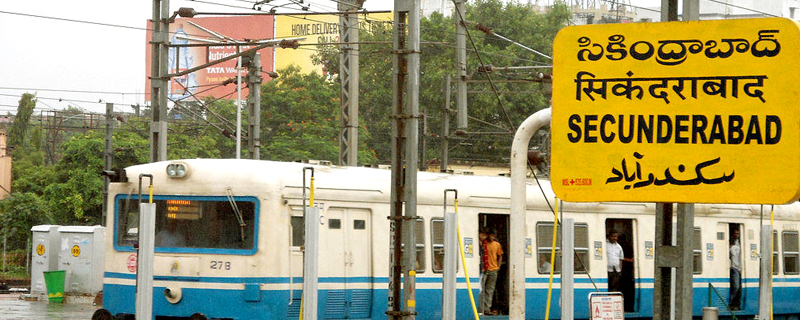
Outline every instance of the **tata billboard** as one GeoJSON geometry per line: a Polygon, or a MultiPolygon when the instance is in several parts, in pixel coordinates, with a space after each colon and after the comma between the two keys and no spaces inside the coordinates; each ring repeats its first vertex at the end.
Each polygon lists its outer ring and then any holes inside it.
{"type": "MultiPolygon", "coordinates": [[[[174,23],[170,23],[169,37],[172,44],[204,44],[223,41],[225,37],[237,40],[274,40],[274,17],[269,15],[252,16],[184,18],[177,18],[174,23]]],[[[218,85],[229,79],[235,79],[237,75],[237,59],[233,59],[178,77],[170,79],[168,87],[170,100],[193,100],[208,97],[236,99],[236,86],[235,82],[222,86],[218,85]]],[[[223,44],[218,46],[170,47],[168,57],[168,72],[172,74],[238,53],[237,46],[223,44]]],[[[148,23],[146,62],[147,79],[145,92],[150,92],[151,56],[152,23],[148,23]]],[[[274,70],[273,48],[260,49],[262,70],[266,72],[274,70]]],[[[248,50],[251,46],[241,46],[240,51],[248,50]]],[[[242,95],[246,96],[248,91],[243,85],[242,95]]],[[[270,77],[263,77],[264,81],[269,81],[270,77]]],[[[242,70],[243,78],[247,71],[242,70]]]]}
{"type": "Polygon", "coordinates": [[[800,192],[800,30],[794,21],[780,18],[599,25],[568,27],[559,32],[554,42],[551,179],[555,193],[565,201],[604,201],[781,204],[797,200],[800,192]]]}

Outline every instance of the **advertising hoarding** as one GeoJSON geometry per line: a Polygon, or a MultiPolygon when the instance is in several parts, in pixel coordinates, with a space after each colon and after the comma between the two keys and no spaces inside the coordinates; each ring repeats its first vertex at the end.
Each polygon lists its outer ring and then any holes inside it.
{"type": "MultiPolygon", "coordinates": [[[[315,44],[336,43],[340,42],[340,25],[339,16],[334,14],[310,14],[308,15],[282,15],[276,16],[276,29],[275,33],[277,39],[300,37],[307,38],[301,44],[315,44]]],[[[298,66],[303,73],[316,72],[323,75],[328,74],[327,69],[332,68],[337,71],[340,66],[314,65],[311,58],[319,49],[315,46],[302,46],[295,50],[277,50],[276,55],[276,68],[279,69],[294,65],[298,66]]],[[[359,28],[372,31],[382,27],[391,32],[393,16],[391,12],[358,14],[359,28]]]]}
{"type": "MultiPolygon", "coordinates": [[[[177,18],[170,26],[169,40],[173,44],[191,44],[208,43],[208,41],[220,41],[220,37],[228,37],[238,41],[247,40],[267,40],[274,39],[274,17],[269,15],[252,16],[177,18]]],[[[171,79],[168,86],[170,99],[191,101],[208,97],[235,99],[237,68],[237,60],[233,59],[219,64],[207,67],[192,73],[171,79]],[[215,87],[215,86],[229,79],[234,79],[233,83],[215,87]]],[[[237,53],[237,46],[223,44],[219,46],[207,47],[186,47],[169,49],[168,69],[171,74],[204,64],[208,62],[229,56],[237,53]]],[[[262,70],[267,72],[274,70],[273,48],[260,49],[262,70]]],[[[151,53],[152,23],[148,23],[146,62],[146,74],[149,78],[151,72],[151,53]]],[[[151,84],[148,77],[145,92],[149,93],[151,84]]],[[[243,81],[242,95],[246,98],[247,92],[243,81]]],[[[242,46],[240,50],[248,50],[251,46],[242,46]]],[[[264,82],[272,80],[268,77],[263,77],[264,82]]],[[[242,70],[243,79],[248,71],[242,70]]]]}

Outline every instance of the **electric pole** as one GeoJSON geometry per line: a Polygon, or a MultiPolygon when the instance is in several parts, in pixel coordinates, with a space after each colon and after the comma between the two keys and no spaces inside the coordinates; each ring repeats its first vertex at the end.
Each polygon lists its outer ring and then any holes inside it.
{"type": "Polygon", "coordinates": [[[169,19],[169,0],[153,0],[153,27],[151,48],[152,52],[151,59],[151,104],[152,110],[150,144],[150,161],[153,162],[167,160],[167,113],[168,85],[169,77],[167,77],[168,69],[169,19]]]}
{"type": "Polygon", "coordinates": [[[389,295],[389,308],[387,314],[391,320],[415,320],[416,312],[416,236],[415,232],[417,197],[417,181],[419,128],[420,42],[420,0],[396,0],[394,8],[394,48],[392,83],[393,87],[392,157],[391,222],[390,230],[393,254],[390,262],[389,295]],[[401,274],[403,278],[403,291],[401,296],[399,286],[401,274]],[[400,251],[404,243],[405,252],[400,251]]]}
{"type": "Polygon", "coordinates": [[[442,90],[444,103],[442,111],[442,117],[441,156],[440,172],[447,172],[449,157],[449,123],[450,119],[449,114],[450,100],[451,90],[450,92],[451,74],[445,74],[442,90]]]}
{"type": "Polygon", "coordinates": [[[249,90],[248,98],[247,102],[248,106],[248,157],[255,160],[260,160],[260,154],[260,91],[262,80],[261,73],[262,69],[261,64],[261,57],[260,53],[256,52],[252,56],[248,65],[248,69],[247,82],[249,90]]]}
{"type": "MultiPolygon", "coordinates": [[[[112,170],[113,160],[113,123],[113,103],[106,103],[106,121],[105,136],[104,159],[104,171],[108,172],[112,170]]],[[[104,177],[103,202],[101,208],[101,225],[106,226],[107,208],[108,191],[110,179],[109,175],[103,175],[104,177]]]]}
{"type": "Polygon", "coordinates": [[[458,130],[466,131],[468,124],[467,99],[467,83],[466,38],[465,11],[464,6],[465,0],[456,0],[454,18],[456,30],[456,63],[457,77],[456,82],[457,126],[458,130]]]}
{"type": "Polygon", "coordinates": [[[364,0],[343,0],[338,2],[338,10],[348,13],[340,14],[340,55],[340,69],[341,93],[340,97],[341,109],[341,126],[339,138],[339,164],[346,166],[356,166],[358,151],[358,134],[359,118],[358,114],[359,102],[359,55],[358,51],[359,31],[357,12],[363,4],[364,0]]]}

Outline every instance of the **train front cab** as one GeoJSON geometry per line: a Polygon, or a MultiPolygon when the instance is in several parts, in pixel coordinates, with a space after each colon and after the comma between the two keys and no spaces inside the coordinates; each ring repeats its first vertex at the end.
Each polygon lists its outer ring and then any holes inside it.
{"type": "MultiPolygon", "coordinates": [[[[211,318],[231,319],[231,310],[237,310],[234,314],[256,314],[272,309],[261,297],[259,284],[268,281],[254,275],[251,265],[257,265],[255,254],[258,250],[259,199],[250,196],[186,196],[156,194],[153,198],[156,208],[156,227],[154,271],[153,309],[156,319],[164,317],[188,317],[195,313],[201,313],[211,318]],[[168,297],[164,290],[168,288],[179,297],[168,297]]],[[[138,194],[118,194],[113,199],[113,249],[108,252],[116,258],[106,264],[104,291],[104,307],[114,315],[130,318],[135,312],[135,282],[137,267],[137,254],[134,246],[138,236],[138,194]]]]}

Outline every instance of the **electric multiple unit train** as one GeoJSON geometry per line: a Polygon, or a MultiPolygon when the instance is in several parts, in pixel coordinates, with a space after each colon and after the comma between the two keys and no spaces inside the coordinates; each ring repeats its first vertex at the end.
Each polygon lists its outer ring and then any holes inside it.
{"type": "MultiPolygon", "coordinates": [[[[303,276],[303,210],[304,198],[303,169],[308,164],[245,160],[194,159],[143,164],[126,168],[122,182],[111,183],[109,191],[103,307],[119,318],[132,318],[135,311],[139,191],[139,174],[152,174],[156,221],[153,312],[155,319],[181,319],[200,312],[210,319],[293,319],[299,317],[303,276]]],[[[390,251],[390,170],[354,167],[314,166],[316,179],[315,204],[321,211],[318,315],[320,319],[385,319],[387,311],[390,251]]],[[[426,319],[441,318],[444,243],[443,192],[447,189],[458,189],[460,226],[466,265],[474,296],[478,298],[480,278],[479,228],[495,230],[508,260],[509,246],[510,179],[506,177],[471,176],[420,172],[418,176],[418,203],[416,227],[417,291],[417,318],[426,319]]],[[[617,230],[627,261],[623,266],[621,282],[626,318],[652,318],[655,227],[654,203],[563,203],[563,216],[575,219],[575,319],[589,319],[588,293],[607,290],[606,234],[617,230]]],[[[698,318],[709,303],[721,308],[720,316],[750,317],[758,313],[760,224],[769,224],[769,206],[745,205],[695,205],[693,314],[698,318]],[[730,260],[728,251],[734,229],[741,233],[742,298],[740,311],[727,311],[730,260]],[[760,220],[763,211],[768,219],[760,220]]],[[[533,180],[527,184],[525,272],[526,318],[544,319],[550,269],[543,267],[551,252],[554,216],[546,200],[554,201],[549,182],[540,180],[541,190],[533,180]]],[[[774,311],[776,318],[796,319],[800,312],[800,251],[798,238],[800,204],[774,206],[774,311]]],[[[474,318],[463,269],[459,262],[457,288],[457,318],[474,318]]],[[[508,265],[502,265],[492,308],[502,314],[508,313],[508,265]]],[[[557,257],[550,318],[560,318],[558,273],[561,265],[557,257]]]]}

